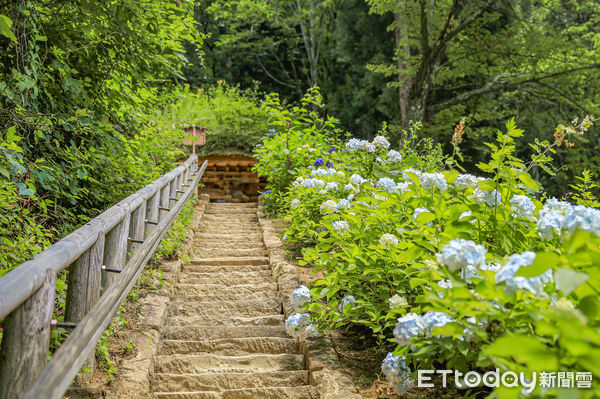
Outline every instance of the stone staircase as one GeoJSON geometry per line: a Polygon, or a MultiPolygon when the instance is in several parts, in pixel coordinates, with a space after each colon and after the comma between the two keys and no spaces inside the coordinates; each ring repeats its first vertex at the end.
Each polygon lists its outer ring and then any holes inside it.
{"type": "Polygon", "coordinates": [[[298,341],[286,335],[278,288],[271,274],[268,258],[256,212],[256,204],[226,204],[210,203],[204,215],[195,245],[196,257],[190,262],[183,265],[161,334],[159,352],[154,358],[154,372],[151,387],[155,398],[192,399],[270,398],[277,399],[315,399],[319,396],[314,387],[308,384],[309,377],[304,358],[299,352],[298,341]]]}

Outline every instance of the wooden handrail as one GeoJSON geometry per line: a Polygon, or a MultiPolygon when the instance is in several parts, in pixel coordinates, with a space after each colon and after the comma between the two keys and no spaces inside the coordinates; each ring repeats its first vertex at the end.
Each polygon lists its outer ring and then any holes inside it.
{"type": "Polygon", "coordinates": [[[207,165],[207,161],[198,169],[197,156],[192,155],[185,163],[119,203],[38,255],[0,278],[0,319],[7,316],[4,322],[4,334],[0,355],[0,398],[61,398],[81,367],[94,351],[95,345],[132,288],[163,237],[194,192],[207,165]],[[50,326],[57,274],[70,266],[65,321],[79,323],[46,366],[50,326]],[[102,273],[102,267],[122,269],[121,273],[102,273]],[[104,290],[100,297],[100,279],[104,290]],[[158,224],[148,224],[148,219],[158,224]]]}

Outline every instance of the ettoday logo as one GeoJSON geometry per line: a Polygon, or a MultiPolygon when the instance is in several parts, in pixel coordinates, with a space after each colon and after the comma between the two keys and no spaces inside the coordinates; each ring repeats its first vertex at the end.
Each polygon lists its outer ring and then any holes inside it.
{"type": "Polygon", "coordinates": [[[592,372],[543,372],[539,373],[533,372],[530,376],[526,376],[525,373],[518,373],[511,371],[500,372],[499,368],[482,374],[476,371],[471,371],[464,373],[457,370],[418,370],[417,387],[422,388],[431,388],[435,387],[433,380],[434,375],[441,375],[442,383],[442,387],[447,387],[449,381],[453,381],[455,386],[459,388],[472,388],[480,386],[485,386],[490,388],[507,387],[522,387],[524,393],[530,394],[538,385],[543,388],[570,388],[587,389],[591,388],[592,380],[592,372]]]}

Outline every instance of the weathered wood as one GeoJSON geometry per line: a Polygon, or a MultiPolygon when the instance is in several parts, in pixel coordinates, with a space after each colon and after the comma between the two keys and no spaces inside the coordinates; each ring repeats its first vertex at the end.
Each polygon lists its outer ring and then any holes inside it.
{"type": "MultiPolygon", "coordinates": [[[[64,322],[79,323],[85,316],[93,307],[100,297],[101,281],[101,268],[103,263],[105,238],[104,234],[99,234],[98,239],[94,245],[87,251],[74,263],[69,268],[66,303],[64,322]]],[[[78,383],[84,383],[89,381],[94,371],[95,365],[94,354],[91,354],[84,366],[88,371],[78,377],[78,383]]]]}
{"type": "Polygon", "coordinates": [[[52,270],[47,270],[42,286],[30,297],[6,318],[4,322],[4,332],[0,354],[0,397],[9,399],[19,398],[22,394],[38,376],[47,362],[50,334],[50,325],[52,317],[56,285],[56,273],[52,270]]]}
{"type": "MultiPolygon", "coordinates": [[[[103,263],[106,267],[116,269],[123,269],[126,263],[127,253],[127,241],[129,233],[130,216],[128,213],[123,220],[109,232],[107,233],[104,248],[104,252],[103,263]]],[[[106,272],[101,275],[102,290],[104,291],[119,278],[118,274],[106,272]]]]}
{"type": "Polygon", "coordinates": [[[94,244],[100,231],[106,233],[111,230],[126,217],[128,209],[135,209],[142,201],[151,197],[160,188],[166,185],[193,163],[197,162],[197,156],[191,156],[186,162],[141,190],[120,202],[93,220],[37,255],[31,260],[24,263],[0,278],[0,319],[4,318],[14,310],[41,287],[45,278],[45,273],[48,268],[58,273],[65,269],[94,244]]]}
{"type": "Polygon", "coordinates": [[[160,241],[164,236],[191,196],[201,177],[200,172],[178,202],[174,203],[171,212],[159,222],[156,229],[147,237],[144,243],[129,261],[120,279],[107,289],[96,305],[62,345],[34,383],[20,399],[36,399],[40,398],[55,399],[60,399],[86,358],[94,349],[97,341],[108,326],[112,318],[133,287],[137,278],[142,271],[145,264],[150,258],[160,241]]]}
{"type": "Polygon", "coordinates": [[[161,192],[160,199],[160,207],[162,208],[159,213],[159,219],[162,220],[168,213],[168,211],[164,209],[170,209],[170,205],[171,201],[169,200],[170,192],[170,184],[167,184],[161,189],[160,194],[161,192]]]}
{"type": "MultiPolygon", "coordinates": [[[[134,240],[143,241],[145,232],[146,208],[146,201],[145,201],[131,213],[130,225],[129,230],[129,238],[134,240]]],[[[129,241],[127,250],[128,258],[129,258],[135,253],[142,244],[137,242],[129,241]]]]}
{"type": "Polygon", "coordinates": [[[159,212],[160,196],[160,189],[147,201],[146,208],[146,220],[145,231],[146,235],[155,229],[156,225],[155,223],[158,223],[159,219],[159,215],[160,211],[159,212]]]}

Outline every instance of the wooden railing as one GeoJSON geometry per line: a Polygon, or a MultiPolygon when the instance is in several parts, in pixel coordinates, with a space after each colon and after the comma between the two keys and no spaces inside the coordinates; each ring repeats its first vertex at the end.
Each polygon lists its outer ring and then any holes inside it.
{"type": "Polygon", "coordinates": [[[184,206],[194,193],[206,167],[206,162],[198,169],[197,155],[192,155],[186,162],[111,208],[42,252],[0,278],[0,318],[3,322],[3,336],[0,349],[0,399],[60,399],[85,363],[92,364],[96,344],[131,290],[160,241],[184,206]],[[64,321],[76,326],[48,363],[49,340],[55,297],[57,274],[68,268],[68,283],[64,321]]]}

